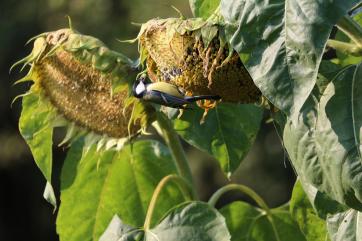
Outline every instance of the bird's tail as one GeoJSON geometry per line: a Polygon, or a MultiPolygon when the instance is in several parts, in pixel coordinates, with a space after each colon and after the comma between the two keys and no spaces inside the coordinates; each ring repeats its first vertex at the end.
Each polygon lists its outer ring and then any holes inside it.
{"type": "Polygon", "coordinates": [[[220,100],[221,98],[220,96],[216,95],[202,95],[198,96],[186,96],[185,99],[190,102],[194,102],[200,100],[220,100]]]}

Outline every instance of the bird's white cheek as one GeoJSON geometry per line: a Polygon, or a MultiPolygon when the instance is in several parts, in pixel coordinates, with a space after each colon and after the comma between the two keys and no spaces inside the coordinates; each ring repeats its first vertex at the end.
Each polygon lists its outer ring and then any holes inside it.
{"type": "Polygon", "coordinates": [[[137,86],[135,92],[137,93],[135,94],[140,94],[146,90],[145,86],[141,81],[137,86]]]}

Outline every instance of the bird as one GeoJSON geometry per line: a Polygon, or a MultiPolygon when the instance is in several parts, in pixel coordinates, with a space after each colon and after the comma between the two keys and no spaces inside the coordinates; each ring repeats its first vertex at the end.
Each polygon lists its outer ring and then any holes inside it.
{"type": "Polygon", "coordinates": [[[179,87],[173,84],[165,82],[147,82],[145,76],[140,76],[142,77],[137,78],[133,85],[132,90],[133,96],[137,98],[141,99],[147,102],[155,103],[161,105],[173,108],[183,109],[187,108],[185,106],[199,100],[218,100],[222,98],[217,95],[210,95],[190,96],[186,96],[184,92],[181,91],[179,87]]]}

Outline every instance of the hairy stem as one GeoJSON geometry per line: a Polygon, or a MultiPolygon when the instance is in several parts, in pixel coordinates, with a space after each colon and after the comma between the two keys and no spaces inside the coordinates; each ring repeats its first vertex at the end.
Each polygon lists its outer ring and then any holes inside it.
{"type": "Polygon", "coordinates": [[[196,192],[194,186],[192,175],[187,158],[180,141],[179,137],[173,128],[170,122],[163,114],[159,113],[157,116],[157,122],[160,129],[162,135],[166,143],[170,149],[177,168],[178,174],[183,178],[187,180],[193,188],[192,189],[193,195],[195,199],[197,197],[196,192]]]}
{"type": "Polygon", "coordinates": [[[329,39],[327,42],[327,46],[328,46],[342,53],[349,55],[357,56],[361,56],[362,54],[362,47],[358,47],[356,44],[343,42],[337,40],[329,39]]]}
{"type": "Polygon", "coordinates": [[[146,216],[144,224],[144,229],[147,230],[149,229],[151,224],[152,218],[156,205],[159,196],[165,186],[170,182],[174,182],[179,188],[182,193],[185,200],[191,200],[193,199],[191,190],[192,190],[191,186],[189,184],[186,180],[179,176],[174,174],[172,174],[163,178],[158,184],[154,192],[149,205],[146,216]]]}
{"type": "Polygon", "coordinates": [[[336,23],[337,28],[347,35],[352,41],[356,43],[356,45],[360,48],[362,48],[362,27],[349,16],[347,15],[345,16],[344,16],[336,23]]]}
{"type": "Polygon", "coordinates": [[[271,224],[275,235],[277,240],[280,241],[280,238],[278,233],[273,219],[272,214],[268,206],[260,196],[254,191],[248,187],[244,185],[240,184],[229,184],[221,188],[212,195],[208,202],[210,206],[215,206],[221,196],[230,191],[234,190],[238,190],[252,198],[266,213],[267,217],[271,224]]]}

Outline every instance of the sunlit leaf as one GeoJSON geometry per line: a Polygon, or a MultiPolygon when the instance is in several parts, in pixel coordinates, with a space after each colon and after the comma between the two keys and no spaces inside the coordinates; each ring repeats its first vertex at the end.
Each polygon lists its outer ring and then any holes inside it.
{"type": "Polygon", "coordinates": [[[298,224],[301,230],[305,236],[307,240],[312,241],[324,241],[328,240],[328,234],[326,228],[326,224],[324,220],[318,217],[317,213],[315,212],[311,203],[310,202],[308,197],[304,191],[302,186],[298,180],[294,187],[292,195],[290,202],[290,211],[293,218],[298,224]]]}
{"type": "MultiPolygon", "coordinates": [[[[160,180],[165,176],[176,172],[170,153],[163,145],[155,141],[140,141],[124,147],[120,152],[111,151],[96,151],[95,145],[87,153],[83,153],[83,141],[76,142],[69,152],[62,171],[61,184],[61,202],[57,222],[57,229],[61,240],[72,241],[97,240],[104,231],[116,213],[126,223],[137,227],[143,224],[150,200],[154,190],[160,180]]],[[[165,213],[169,209],[183,200],[176,186],[170,184],[160,195],[152,222],[157,222],[165,213]]]]}
{"type": "Polygon", "coordinates": [[[220,0],[189,0],[191,9],[194,16],[197,17],[201,17],[205,19],[211,15],[216,9],[219,6],[220,0]]]}
{"type": "Polygon", "coordinates": [[[30,93],[30,94],[23,96],[22,109],[19,124],[19,129],[21,134],[29,146],[35,161],[37,165],[43,174],[47,181],[46,189],[43,196],[56,208],[56,201],[53,189],[51,185],[52,167],[52,149],[53,143],[52,139],[53,135],[53,127],[52,125],[55,114],[54,110],[48,101],[43,101],[39,94],[30,93]]]}
{"type": "Polygon", "coordinates": [[[226,33],[227,38],[233,47],[241,56],[255,83],[266,97],[277,107],[296,120],[299,111],[311,92],[315,84],[318,69],[326,42],[333,26],[342,16],[346,14],[348,9],[359,1],[353,0],[348,1],[342,0],[329,1],[325,0],[318,1],[312,0],[278,0],[268,1],[222,0],[220,10],[227,24],[226,33]]]}
{"type": "Polygon", "coordinates": [[[336,214],[328,217],[327,221],[327,225],[330,236],[332,241],[358,241],[362,240],[362,213],[356,210],[350,209],[348,211],[336,214]]]}
{"type": "Polygon", "coordinates": [[[150,241],[184,241],[188,240],[207,241],[230,241],[230,235],[226,225],[224,217],[215,209],[206,203],[198,202],[191,202],[191,203],[179,206],[173,209],[158,225],[151,229],[144,231],[144,236],[142,239],[142,232],[126,225],[118,218],[113,219],[103,236],[104,237],[111,237],[112,239],[103,239],[100,241],[111,241],[116,240],[133,241],[137,240],[150,241]]]}

